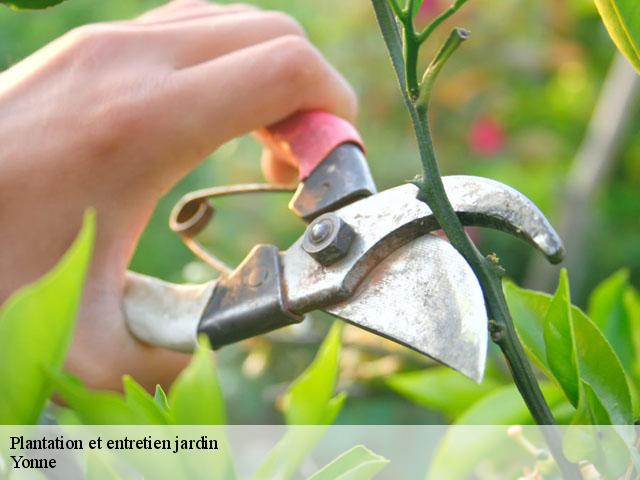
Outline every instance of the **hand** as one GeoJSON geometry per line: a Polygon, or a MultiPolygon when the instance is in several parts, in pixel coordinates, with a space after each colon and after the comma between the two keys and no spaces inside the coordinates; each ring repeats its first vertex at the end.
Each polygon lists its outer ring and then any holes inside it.
{"type": "MultiPolygon", "coordinates": [[[[305,38],[301,27],[288,16],[243,5],[222,6],[195,0],[175,1],[131,21],[90,25],[73,30],[2,74],[0,80],[0,217],[3,227],[0,231],[0,303],[19,287],[40,277],[62,256],[79,230],[83,211],[90,206],[97,208],[97,240],[75,335],[66,366],[92,387],[119,389],[122,374],[129,373],[149,388],[170,382],[188,360],[188,356],[151,347],[134,339],[126,328],[121,307],[125,272],[138,240],[159,198],[205,157],[228,139],[277,122],[300,110],[322,109],[353,120],[357,103],[350,87],[305,38]]],[[[262,165],[268,178],[277,182],[289,181],[296,168],[266,154],[262,165]]]]}

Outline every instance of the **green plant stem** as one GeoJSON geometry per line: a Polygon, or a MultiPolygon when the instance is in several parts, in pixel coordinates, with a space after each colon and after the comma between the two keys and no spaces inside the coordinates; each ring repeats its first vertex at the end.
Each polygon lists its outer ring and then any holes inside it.
{"type": "Polygon", "coordinates": [[[438,74],[448,59],[460,45],[465,40],[469,37],[469,32],[463,29],[456,28],[451,33],[444,44],[436,54],[426,70],[421,81],[419,96],[416,102],[417,105],[423,105],[428,108],[428,103],[432,89],[438,74]]]}
{"type": "MultiPolygon", "coordinates": [[[[420,189],[419,198],[428,204],[452,245],[461,253],[476,274],[483,291],[488,312],[491,319],[490,326],[492,340],[499,346],[506,359],[516,385],[535,421],[540,425],[554,425],[555,421],[541,391],[530,364],[516,333],[504,296],[501,283],[502,271],[497,264],[483,256],[466,234],[458,217],[446,196],[432,144],[428,120],[428,112],[425,104],[415,108],[414,129],[417,137],[422,164],[425,174],[420,189]]],[[[579,478],[577,468],[566,460],[562,452],[562,440],[557,430],[545,428],[543,433],[548,443],[550,450],[565,478],[579,478]]]]}
{"type": "MultiPolygon", "coordinates": [[[[399,68],[401,60],[394,52],[392,43],[398,41],[397,25],[385,16],[392,15],[387,6],[379,4],[377,0],[373,0],[375,9],[400,82],[406,90],[403,95],[412,119],[423,169],[423,178],[415,184],[420,188],[418,198],[428,204],[452,245],[466,260],[473,270],[482,288],[490,321],[491,339],[501,348],[511,371],[515,383],[534,419],[539,425],[554,425],[555,421],[540,389],[532,368],[520,343],[503,294],[501,279],[503,272],[496,261],[485,258],[468,237],[446,194],[432,142],[428,116],[428,106],[432,86],[444,63],[467,36],[465,31],[457,29],[451,34],[426,71],[421,85],[416,90],[417,78],[417,56],[420,45],[438,25],[463,5],[467,0],[457,0],[449,10],[439,17],[419,36],[415,34],[413,23],[413,2],[409,0],[409,8],[404,10],[400,19],[404,27],[404,69],[399,68]],[[405,74],[404,83],[401,72],[405,74]]],[[[565,478],[579,478],[578,467],[567,461],[562,452],[562,440],[557,429],[544,428],[543,432],[552,454],[565,478]]]]}
{"type": "Polygon", "coordinates": [[[403,40],[405,65],[406,89],[411,99],[416,100],[419,95],[419,87],[417,73],[417,68],[419,48],[420,44],[417,40],[412,14],[415,0],[409,0],[408,4],[405,10],[401,11],[401,16],[398,17],[403,25],[404,42],[403,40]]]}
{"type": "Polygon", "coordinates": [[[468,0],[456,0],[448,9],[443,12],[430,23],[423,31],[419,33],[417,39],[419,44],[421,44],[428,39],[435,29],[447,19],[457,12],[468,0]]]}
{"type": "MultiPolygon", "coordinates": [[[[497,264],[483,256],[466,234],[462,224],[449,201],[442,181],[429,127],[428,106],[432,87],[445,62],[468,36],[468,32],[461,29],[454,29],[425,72],[421,86],[420,96],[414,104],[412,115],[415,132],[417,137],[423,171],[422,181],[417,183],[420,189],[419,198],[428,204],[452,245],[461,253],[474,271],[483,290],[489,315],[491,319],[492,338],[501,348],[511,369],[516,384],[537,423],[544,425],[550,425],[555,423],[554,419],[540,389],[529,362],[519,341],[503,294],[501,281],[502,270],[497,264]]],[[[417,49],[418,40],[413,39],[414,48],[417,49]]],[[[456,2],[460,5],[465,2],[456,2]]]]}
{"type": "MultiPolygon", "coordinates": [[[[411,99],[416,100],[422,93],[422,88],[418,81],[417,70],[419,49],[423,42],[427,40],[433,31],[448,18],[458,11],[468,0],[457,0],[445,11],[437,17],[421,32],[417,33],[415,29],[413,14],[415,9],[414,5],[416,0],[409,0],[405,8],[400,7],[396,0],[388,0],[395,14],[402,24],[403,28],[404,42],[403,40],[405,72],[406,83],[405,87],[411,99]]],[[[447,58],[443,58],[441,62],[431,63],[441,67],[449,56],[447,54],[447,58]]],[[[465,30],[459,30],[461,33],[465,30]]],[[[457,47],[454,46],[452,51],[457,47]]],[[[450,36],[450,40],[454,37],[450,36]]]]}
{"type": "Polygon", "coordinates": [[[502,290],[501,279],[502,274],[498,265],[484,257],[465,233],[463,226],[448,199],[439,172],[439,168],[434,154],[428,121],[428,112],[426,106],[420,106],[415,109],[419,119],[415,129],[416,135],[421,138],[418,142],[422,164],[425,174],[421,183],[419,198],[428,204],[452,245],[460,252],[473,269],[482,287],[490,318],[492,318],[492,339],[499,345],[506,357],[518,388],[522,394],[535,420],[542,425],[550,425],[555,423],[548,406],[545,401],[526,356],[518,340],[506,303],[502,290]]]}
{"type": "Polygon", "coordinates": [[[406,16],[406,12],[404,12],[398,3],[398,0],[389,0],[389,2],[396,16],[400,19],[404,19],[406,16]]]}

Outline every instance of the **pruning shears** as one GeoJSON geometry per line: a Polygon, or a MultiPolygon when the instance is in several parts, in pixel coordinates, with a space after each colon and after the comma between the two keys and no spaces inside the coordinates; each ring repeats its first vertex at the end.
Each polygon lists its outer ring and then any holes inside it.
{"type": "MultiPolygon", "coordinates": [[[[352,124],[325,112],[299,113],[263,131],[262,142],[281,156],[290,156],[299,164],[300,181],[288,208],[308,224],[304,234],[283,252],[273,245],[256,245],[237,268],[231,269],[201,247],[196,238],[214,215],[210,198],[237,193],[284,189],[280,187],[254,184],[200,190],[184,196],[171,213],[170,226],[198,256],[222,273],[217,279],[198,285],[176,285],[129,271],[123,307],[130,330],[138,338],[153,345],[181,351],[193,351],[199,334],[207,334],[214,349],[302,321],[307,312],[322,310],[362,328],[413,349],[480,381],[484,371],[488,340],[487,315],[481,286],[466,261],[447,241],[431,234],[440,228],[430,208],[417,198],[419,188],[409,183],[378,193],[366,160],[363,142],[352,124]]],[[[554,263],[561,261],[564,251],[561,240],[540,210],[520,192],[493,180],[471,176],[450,176],[442,178],[449,199],[464,225],[488,227],[508,232],[532,244],[554,263]]]]}

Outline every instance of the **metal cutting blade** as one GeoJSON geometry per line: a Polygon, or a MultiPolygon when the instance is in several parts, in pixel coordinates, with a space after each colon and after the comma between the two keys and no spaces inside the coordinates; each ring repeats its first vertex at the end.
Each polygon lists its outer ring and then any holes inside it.
{"type": "Polygon", "coordinates": [[[366,277],[349,300],[332,305],[324,310],[353,324],[407,346],[455,369],[478,382],[482,380],[485,365],[488,339],[486,311],[482,291],[474,273],[461,255],[447,242],[432,235],[424,235],[399,248],[376,266],[366,277]]]}

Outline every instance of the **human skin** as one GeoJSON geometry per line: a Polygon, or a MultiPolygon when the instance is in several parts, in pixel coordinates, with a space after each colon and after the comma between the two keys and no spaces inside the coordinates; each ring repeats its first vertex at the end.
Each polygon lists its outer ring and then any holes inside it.
{"type": "MultiPolygon", "coordinates": [[[[304,32],[295,20],[282,13],[262,11],[247,5],[217,5],[195,0],[173,1],[134,20],[90,25],[71,31],[0,75],[0,304],[18,288],[37,279],[55,265],[78,233],[85,208],[94,207],[97,212],[97,238],[75,332],[65,368],[93,388],[120,389],[122,374],[129,373],[150,390],[157,383],[166,386],[188,362],[189,356],[152,347],[133,338],[127,329],[121,309],[125,274],[138,240],[159,198],[212,151],[233,137],[265,127],[302,110],[321,109],[354,121],[357,101],[351,88],[304,36],[304,32]]],[[[263,155],[263,172],[272,182],[285,183],[295,179],[296,167],[267,153],[263,155]]]]}

